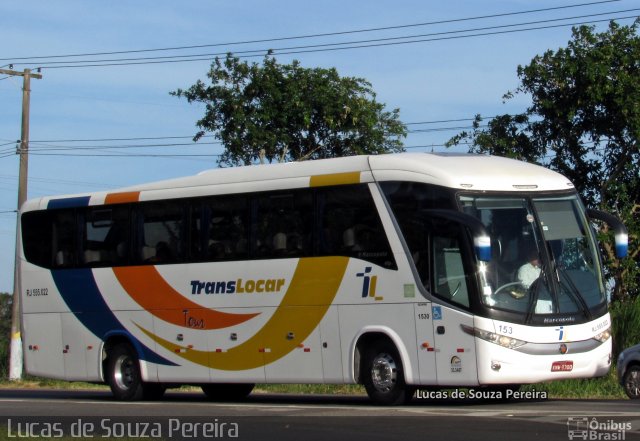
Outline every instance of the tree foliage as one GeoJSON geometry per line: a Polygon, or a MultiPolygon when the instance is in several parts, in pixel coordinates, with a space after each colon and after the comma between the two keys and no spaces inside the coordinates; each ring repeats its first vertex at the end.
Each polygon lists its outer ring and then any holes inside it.
{"type": "MultiPolygon", "coordinates": [[[[630,233],[630,258],[620,261],[616,259],[611,240],[604,241],[604,255],[609,276],[615,281],[614,298],[620,299],[640,294],[640,250],[638,246],[640,235],[640,153],[638,142],[640,131],[640,39],[637,34],[639,20],[632,25],[624,26],[611,22],[606,32],[596,33],[594,27],[583,26],[573,29],[572,38],[566,47],[534,57],[528,66],[519,66],[517,71],[521,84],[515,91],[507,93],[504,97],[506,101],[521,93],[531,97],[532,103],[523,114],[498,116],[489,121],[487,126],[481,126],[482,118],[477,115],[473,131],[461,133],[450,140],[449,145],[470,142],[472,152],[497,154],[539,163],[550,167],[567,176],[576,186],[587,205],[614,213],[624,221],[630,233]]],[[[608,233],[604,226],[601,232],[608,233]]]]}
{"type": "Polygon", "coordinates": [[[272,57],[266,56],[262,64],[242,62],[238,58],[228,55],[224,61],[216,58],[207,74],[208,83],[199,80],[186,90],[179,89],[171,93],[175,96],[186,98],[189,102],[204,103],[205,115],[196,123],[200,130],[193,140],[197,140],[209,132],[224,144],[225,150],[218,162],[222,165],[247,165],[257,162],[261,156],[268,162],[276,161],[310,159],[401,151],[406,129],[399,119],[399,110],[385,111],[385,105],[377,102],[371,84],[362,78],[341,77],[335,69],[304,68],[296,61],[290,64],[280,64],[272,57]]]}
{"type": "Polygon", "coordinates": [[[12,296],[7,293],[0,293],[0,379],[8,378],[9,367],[10,347],[11,321],[12,305],[12,296]]]}

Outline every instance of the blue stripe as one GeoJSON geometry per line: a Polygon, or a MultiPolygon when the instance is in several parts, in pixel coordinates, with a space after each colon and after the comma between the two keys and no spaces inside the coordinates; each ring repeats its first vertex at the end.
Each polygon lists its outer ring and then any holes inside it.
{"type": "Polygon", "coordinates": [[[103,340],[109,335],[118,334],[127,335],[138,349],[141,359],[153,363],[172,366],[178,365],[162,357],[139,341],[136,337],[130,334],[114,314],[104,300],[96,283],[91,268],[65,269],[51,271],[56,286],[68,308],[85,327],[97,337],[103,340]]]}
{"type": "Polygon", "coordinates": [[[80,197],[75,197],[56,199],[52,199],[48,201],[47,209],[73,208],[78,207],[84,207],[88,206],[89,202],[90,196],[84,196],[80,197]]]}

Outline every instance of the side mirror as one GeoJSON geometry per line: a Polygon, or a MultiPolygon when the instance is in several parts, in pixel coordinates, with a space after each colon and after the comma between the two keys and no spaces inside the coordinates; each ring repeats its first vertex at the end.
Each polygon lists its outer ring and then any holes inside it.
{"type": "Polygon", "coordinates": [[[433,209],[424,211],[429,216],[449,220],[453,222],[464,226],[470,229],[472,233],[475,252],[478,260],[485,262],[490,262],[492,254],[490,236],[481,221],[470,215],[461,212],[450,210],[445,210],[433,209]]]}
{"type": "Polygon", "coordinates": [[[613,230],[615,235],[616,257],[623,258],[627,256],[628,250],[628,231],[625,225],[616,217],[608,213],[598,210],[592,209],[588,209],[586,213],[589,218],[599,220],[604,222],[610,226],[613,230]]]}

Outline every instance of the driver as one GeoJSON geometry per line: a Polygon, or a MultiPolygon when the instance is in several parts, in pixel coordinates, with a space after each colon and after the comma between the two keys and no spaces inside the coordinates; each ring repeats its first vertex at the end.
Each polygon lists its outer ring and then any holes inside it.
{"type": "Polygon", "coordinates": [[[517,276],[518,281],[528,290],[533,283],[540,275],[541,270],[540,265],[539,256],[537,250],[533,247],[528,250],[527,257],[527,262],[518,269],[517,276]]]}

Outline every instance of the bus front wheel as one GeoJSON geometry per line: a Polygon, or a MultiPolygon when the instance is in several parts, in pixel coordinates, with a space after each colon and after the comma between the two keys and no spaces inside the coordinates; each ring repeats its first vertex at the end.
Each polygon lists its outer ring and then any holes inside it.
{"type": "Polygon", "coordinates": [[[364,359],[362,381],[369,397],[375,404],[382,405],[396,405],[405,403],[411,399],[411,391],[405,383],[403,367],[399,354],[395,346],[390,342],[385,340],[376,342],[366,349],[364,355],[364,359]]]}

